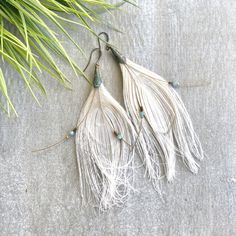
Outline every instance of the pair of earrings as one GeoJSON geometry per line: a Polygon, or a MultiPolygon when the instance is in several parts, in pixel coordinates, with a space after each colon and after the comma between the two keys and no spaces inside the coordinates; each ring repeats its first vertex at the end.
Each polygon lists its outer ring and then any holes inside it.
{"type": "MultiPolygon", "coordinates": [[[[85,69],[86,70],[92,57],[93,52],[98,51],[99,55],[95,68],[93,86],[89,95],[81,111],[77,126],[67,134],[62,141],[75,136],[77,161],[78,165],[81,196],[82,203],[93,205],[101,210],[106,210],[113,206],[121,206],[128,198],[133,189],[134,173],[134,153],[136,151],[142,161],[147,176],[153,184],[154,188],[158,189],[158,180],[164,175],[168,181],[172,181],[175,176],[175,167],[176,159],[180,157],[191,172],[197,173],[199,168],[197,161],[203,158],[203,151],[197,135],[194,131],[192,123],[188,113],[181,99],[175,90],[176,83],[167,81],[158,75],[131,61],[125,57],[113,46],[109,42],[109,37],[105,32],[101,32],[98,36],[98,41],[99,47],[92,50],[89,61],[85,69]],[[99,62],[102,55],[100,40],[102,35],[106,36],[106,49],[111,51],[121,70],[123,79],[123,94],[125,109],[115,100],[103,85],[99,69],[99,62]]],[[[49,147],[57,145],[57,143],[49,147]]]]}

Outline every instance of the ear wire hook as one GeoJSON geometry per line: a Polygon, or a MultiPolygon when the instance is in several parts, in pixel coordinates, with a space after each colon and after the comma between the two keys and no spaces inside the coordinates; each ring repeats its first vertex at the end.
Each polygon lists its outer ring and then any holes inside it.
{"type": "Polygon", "coordinates": [[[111,51],[119,63],[125,64],[126,60],[126,58],[115,48],[117,47],[115,47],[109,43],[109,36],[106,32],[102,32],[98,34],[98,44],[101,51],[101,40],[106,43],[106,47],[105,47],[107,51],[111,50],[111,51]],[[106,40],[102,40],[100,36],[102,35],[105,35],[106,40]]]}
{"type": "Polygon", "coordinates": [[[109,35],[105,32],[100,32],[98,35],[98,39],[97,37],[99,49],[101,50],[101,41],[100,43],[101,40],[106,43],[106,50],[110,49],[109,48],[108,44],[109,40],[109,35]],[[105,40],[101,39],[101,37],[99,36],[104,35],[105,36],[105,40]]]}
{"type": "MultiPolygon", "coordinates": [[[[93,53],[97,50],[99,50],[99,54],[98,58],[96,62],[96,65],[98,65],[102,55],[101,44],[100,40],[101,41],[102,40],[103,41],[100,36],[103,35],[105,35],[106,39],[105,39],[105,43],[108,44],[109,40],[109,35],[105,32],[100,32],[98,35],[97,39],[98,43],[98,48],[95,48],[91,51],[88,62],[83,70],[83,72],[85,72],[90,64],[91,62],[93,53]]],[[[108,45],[106,45],[106,49],[108,50],[109,49],[108,45]]]]}
{"type": "Polygon", "coordinates": [[[109,35],[105,32],[100,32],[98,35],[97,42],[98,40],[98,48],[95,48],[91,51],[88,62],[83,70],[83,72],[85,72],[90,64],[91,62],[93,53],[97,50],[99,50],[99,54],[98,58],[96,62],[96,65],[98,65],[102,55],[101,44],[100,40],[101,41],[102,40],[103,41],[100,36],[103,35],[105,35],[106,39],[105,38],[106,47],[107,51],[109,49],[108,45],[107,45],[109,41],[109,35]]]}
{"type": "Polygon", "coordinates": [[[106,49],[109,50],[108,41],[109,43],[109,36],[106,32],[102,32],[98,34],[98,39],[97,37],[98,44],[98,48],[94,48],[90,53],[88,62],[83,70],[83,72],[85,72],[90,64],[92,59],[93,53],[98,50],[99,54],[98,58],[95,64],[98,66],[100,60],[102,56],[102,51],[101,40],[105,42],[106,44],[106,49]],[[106,39],[105,40],[101,39],[100,35],[101,37],[101,35],[105,35],[106,39]]]}
{"type": "Polygon", "coordinates": [[[91,51],[88,62],[87,63],[84,69],[83,68],[83,72],[85,72],[90,64],[92,59],[92,56],[95,51],[99,50],[99,54],[98,58],[96,62],[96,64],[97,66],[100,60],[102,55],[102,52],[99,44],[99,48],[95,48],[91,51]]]}

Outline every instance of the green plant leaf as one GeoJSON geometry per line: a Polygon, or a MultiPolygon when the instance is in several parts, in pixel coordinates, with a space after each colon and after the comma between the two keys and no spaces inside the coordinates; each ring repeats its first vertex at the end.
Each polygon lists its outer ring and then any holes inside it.
{"type": "MultiPolygon", "coordinates": [[[[82,75],[91,85],[91,82],[76,63],[71,59],[58,38],[58,34],[49,26],[53,24],[59,33],[64,34],[78,49],[83,54],[84,52],[76,41],[70,36],[65,27],[67,25],[73,25],[82,27],[89,31],[92,35],[98,37],[90,26],[90,22],[101,24],[99,12],[117,9],[117,8],[127,1],[120,1],[116,4],[111,4],[105,0],[15,0],[0,0],[0,63],[4,62],[10,65],[13,70],[17,71],[27,88],[38,103],[40,103],[35,93],[37,88],[42,94],[46,94],[46,90],[42,82],[39,77],[42,71],[45,71],[67,88],[71,89],[70,81],[66,77],[54,59],[54,56],[59,56],[62,60],[66,61],[74,71],[75,74],[82,75]],[[77,16],[72,21],[71,15],[77,16]]],[[[6,80],[2,71],[2,64],[0,64],[0,94],[2,94],[2,101],[0,101],[0,106],[9,116],[12,111],[17,114],[15,109],[9,96],[6,80]]]]}

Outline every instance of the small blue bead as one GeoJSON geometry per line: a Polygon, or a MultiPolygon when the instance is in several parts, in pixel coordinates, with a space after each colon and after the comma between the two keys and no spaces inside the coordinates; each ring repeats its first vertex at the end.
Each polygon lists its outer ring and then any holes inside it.
{"type": "Polygon", "coordinates": [[[172,81],[168,83],[174,88],[179,88],[180,86],[179,82],[177,81],[172,81]]]}
{"type": "Polygon", "coordinates": [[[122,133],[118,133],[116,137],[118,138],[116,139],[122,140],[123,138],[121,134],[122,133]]]}
{"type": "Polygon", "coordinates": [[[94,78],[93,86],[94,84],[94,88],[99,88],[102,83],[102,80],[100,78],[96,78],[95,80],[94,78]]]}
{"type": "Polygon", "coordinates": [[[73,130],[69,132],[69,136],[72,137],[76,136],[75,135],[75,131],[73,130]]]}
{"type": "Polygon", "coordinates": [[[141,118],[144,118],[145,114],[144,111],[140,111],[139,114],[141,118]]]}

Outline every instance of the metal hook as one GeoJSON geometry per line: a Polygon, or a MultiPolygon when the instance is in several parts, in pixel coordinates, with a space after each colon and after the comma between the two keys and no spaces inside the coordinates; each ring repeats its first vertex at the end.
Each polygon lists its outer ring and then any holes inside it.
{"type": "MultiPolygon", "coordinates": [[[[101,45],[101,41],[100,43],[101,39],[103,42],[104,40],[103,41],[100,37],[101,35],[105,35],[106,39],[105,40],[106,44],[108,44],[109,40],[109,35],[105,32],[100,32],[98,35],[98,39],[97,37],[98,43],[98,48],[95,48],[91,51],[88,62],[83,70],[83,72],[85,72],[90,64],[91,62],[92,57],[93,53],[97,50],[99,50],[99,54],[98,58],[96,62],[96,64],[97,66],[101,58],[102,54],[101,45]]],[[[106,48],[108,51],[109,47],[107,45],[106,48]]]]}
{"type": "Polygon", "coordinates": [[[106,43],[106,49],[107,51],[111,50],[111,51],[119,63],[125,64],[126,63],[126,59],[114,46],[109,43],[109,36],[106,32],[102,32],[98,34],[98,44],[101,51],[101,41],[100,43],[101,39],[103,41],[106,43]],[[106,39],[104,40],[103,40],[99,37],[102,35],[105,35],[106,39]]]}
{"type": "Polygon", "coordinates": [[[101,51],[101,42],[99,41],[102,41],[100,40],[105,41],[101,39],[101,37],[99,36],[104,35],[105,35],[106,39],[105,38],[106,48],[108,51],[109,47],[107,45],[109,41],[109,35],[105,32],[100,32],[98,35],[97,41],[98,39],[98,45],[101,51]]]}
{"type": "Polygon", "coordinates": [[[88,62],[83,70],[83,72],[85,72],[90,64],[91,62],[92,57],[93,53],[97,50],[99,50],[99,54],[98,58],[96,62],[96,64],[97,66],[99,62],[102,55],[102,52],[100,46],[99,48],[95,48],[91,51],[88,62]]]}

